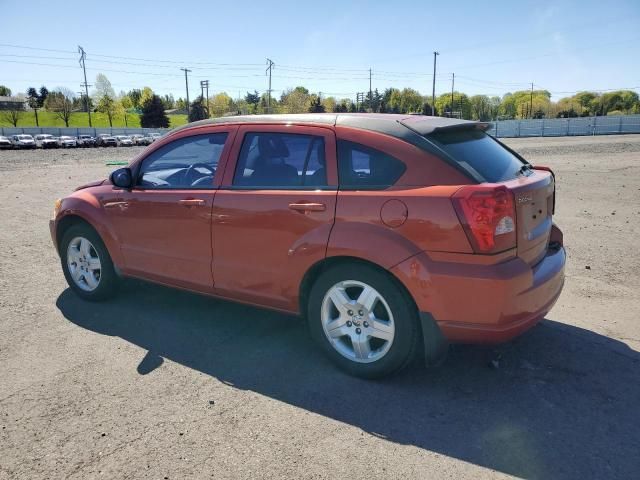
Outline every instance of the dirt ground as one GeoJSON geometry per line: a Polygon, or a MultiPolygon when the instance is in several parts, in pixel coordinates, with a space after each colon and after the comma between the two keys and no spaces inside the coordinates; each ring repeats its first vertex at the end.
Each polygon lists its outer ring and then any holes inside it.
{"type": "Polygon", "coordinates": [[[129,280],[117,299],[100,305],[82,302],[68,290],[49,237],[48,222],[55,200],[79,184],[108,175],[104,161],[130,159],[138,148],[34,152],[0,151],[0,479],[19,478],[218,478],[466,478],[514,476],[532,478],[639,478],[640,460],[640,136],[504,140],[534,163],[553,167],[557,175],[557,223],[563,228],[568,255],[566,289],[545,321],[515,342],[502,346],[498,369],[488,367],[489,351],[479,347],[455,346],[444,366],[428,371],[417,365],[395,377],[379,382],[357,380],[336,371],[312,344],[303,325],[295,318],[129,280]]]}

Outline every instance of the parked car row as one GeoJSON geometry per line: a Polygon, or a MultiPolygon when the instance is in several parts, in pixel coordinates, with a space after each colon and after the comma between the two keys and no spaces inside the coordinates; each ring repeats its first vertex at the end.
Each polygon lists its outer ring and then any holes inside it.
{"type": "Polygon", "coordinates": [[[96,137],[84,134],[76,137],[72,136],[56,136],[49,134],[39,134],[34,136],[27,134],[18,134],[8,137],[4,136],[0,136],[0,148],[10,149],[61,148],[122,146],[144,146],[149,145],[162,136],[158,133],[152,133],[144,135],[140,134],[130,135],[120,135],[100,134],[96,137]]]}

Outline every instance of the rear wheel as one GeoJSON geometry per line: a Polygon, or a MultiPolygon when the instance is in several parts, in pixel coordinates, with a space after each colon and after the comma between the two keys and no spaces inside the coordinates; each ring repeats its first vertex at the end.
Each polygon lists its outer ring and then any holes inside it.
{"type": "Polygon", "coordinates": [[[366,378],[379,378],[390,374],[406,366],[414,358],[419,335],[417,315],[411,301],[389,275],[374,268],[364,265],[345,264],[331,268],[322,274],[312,287],[308,309],[308,320],[311,334],[331,359],[344,370],[353,375],[366,378]]]}
{"type": "Polygon", "coordinates": [[[117,288],[118,280],[111,258],[99,235],[88,225],[78,224],[71,227],[64,233],[60,246],[60,253],[63,272],[70,287],[82,298],[92,301],[104,300],[113,296],[117,288]]]}

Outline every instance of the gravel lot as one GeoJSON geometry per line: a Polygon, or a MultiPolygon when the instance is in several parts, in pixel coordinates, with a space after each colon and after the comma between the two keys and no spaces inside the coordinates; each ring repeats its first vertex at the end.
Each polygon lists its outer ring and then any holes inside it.
{"type": "Polygon", "coordinates": [[[558,180],[557,221],[563,229],[569,257],[565,291],[547,320],[513,343],[500,347],[499,368],[489,368],[490,350],[456,345],[444,367],[428,371],[417,365],[400,375],[381,382],[360,381],[337,372],[313,347],[304,326],[295,318],[129,280],[117,300],[95,306],[81,301],[68,291],[47,231],[54,200],[81,183],[108,175],[107,160],[127,160],[140,150],[133,148],[15,152],[0,151],[0,435],[0,479],[17,478],[416,478],[439,477],[466,478],[514,476],[533,478],[638,478],[640,466],[640,270],[640,136],[509,139],[504,141],[534,162],[554,167],[558,180]]]}

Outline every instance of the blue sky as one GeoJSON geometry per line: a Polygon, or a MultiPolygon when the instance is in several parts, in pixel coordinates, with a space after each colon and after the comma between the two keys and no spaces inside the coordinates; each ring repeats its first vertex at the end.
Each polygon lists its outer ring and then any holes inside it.
{"type": "Polygon", "coordinates": [[[442,2],[414,1],[325,1],[314,3],[300,1],[220,2],[171,1],[141,2],[128,1],[94,2],[65,1],[61,3],[0,0],[2,24],[0,31],[0,83],[20,93],[30,86],[67,87],[79,92],[82,75],[75,52],[80,44],[87,52],[88,80],[93,84],[97,73],[105,73],[117,92],[147,85],[159,93],[184,96],[184,77],[179,67],[191,68],[190,89],[192,99],[202,79],[210,80],[210,92],[225,91],[234,97],[251,90],[263,91],[268,87],[265,72],[266,57],[275,61],[272,87],[276,97],[284,89],[299,85],[339,97],[350,97],[369,88],[368,69],[373,70],[373,88],[412,87],[424,94],[431,94],[433,50],[439,51],[436,93],[451,91],[451,72],[456,73],[456,90],[494,95],[534,86],[552,91],[554,101],[577,90],[640,89],[640,1],[582,1],[488,2],[468,1],[442,2]]]}

